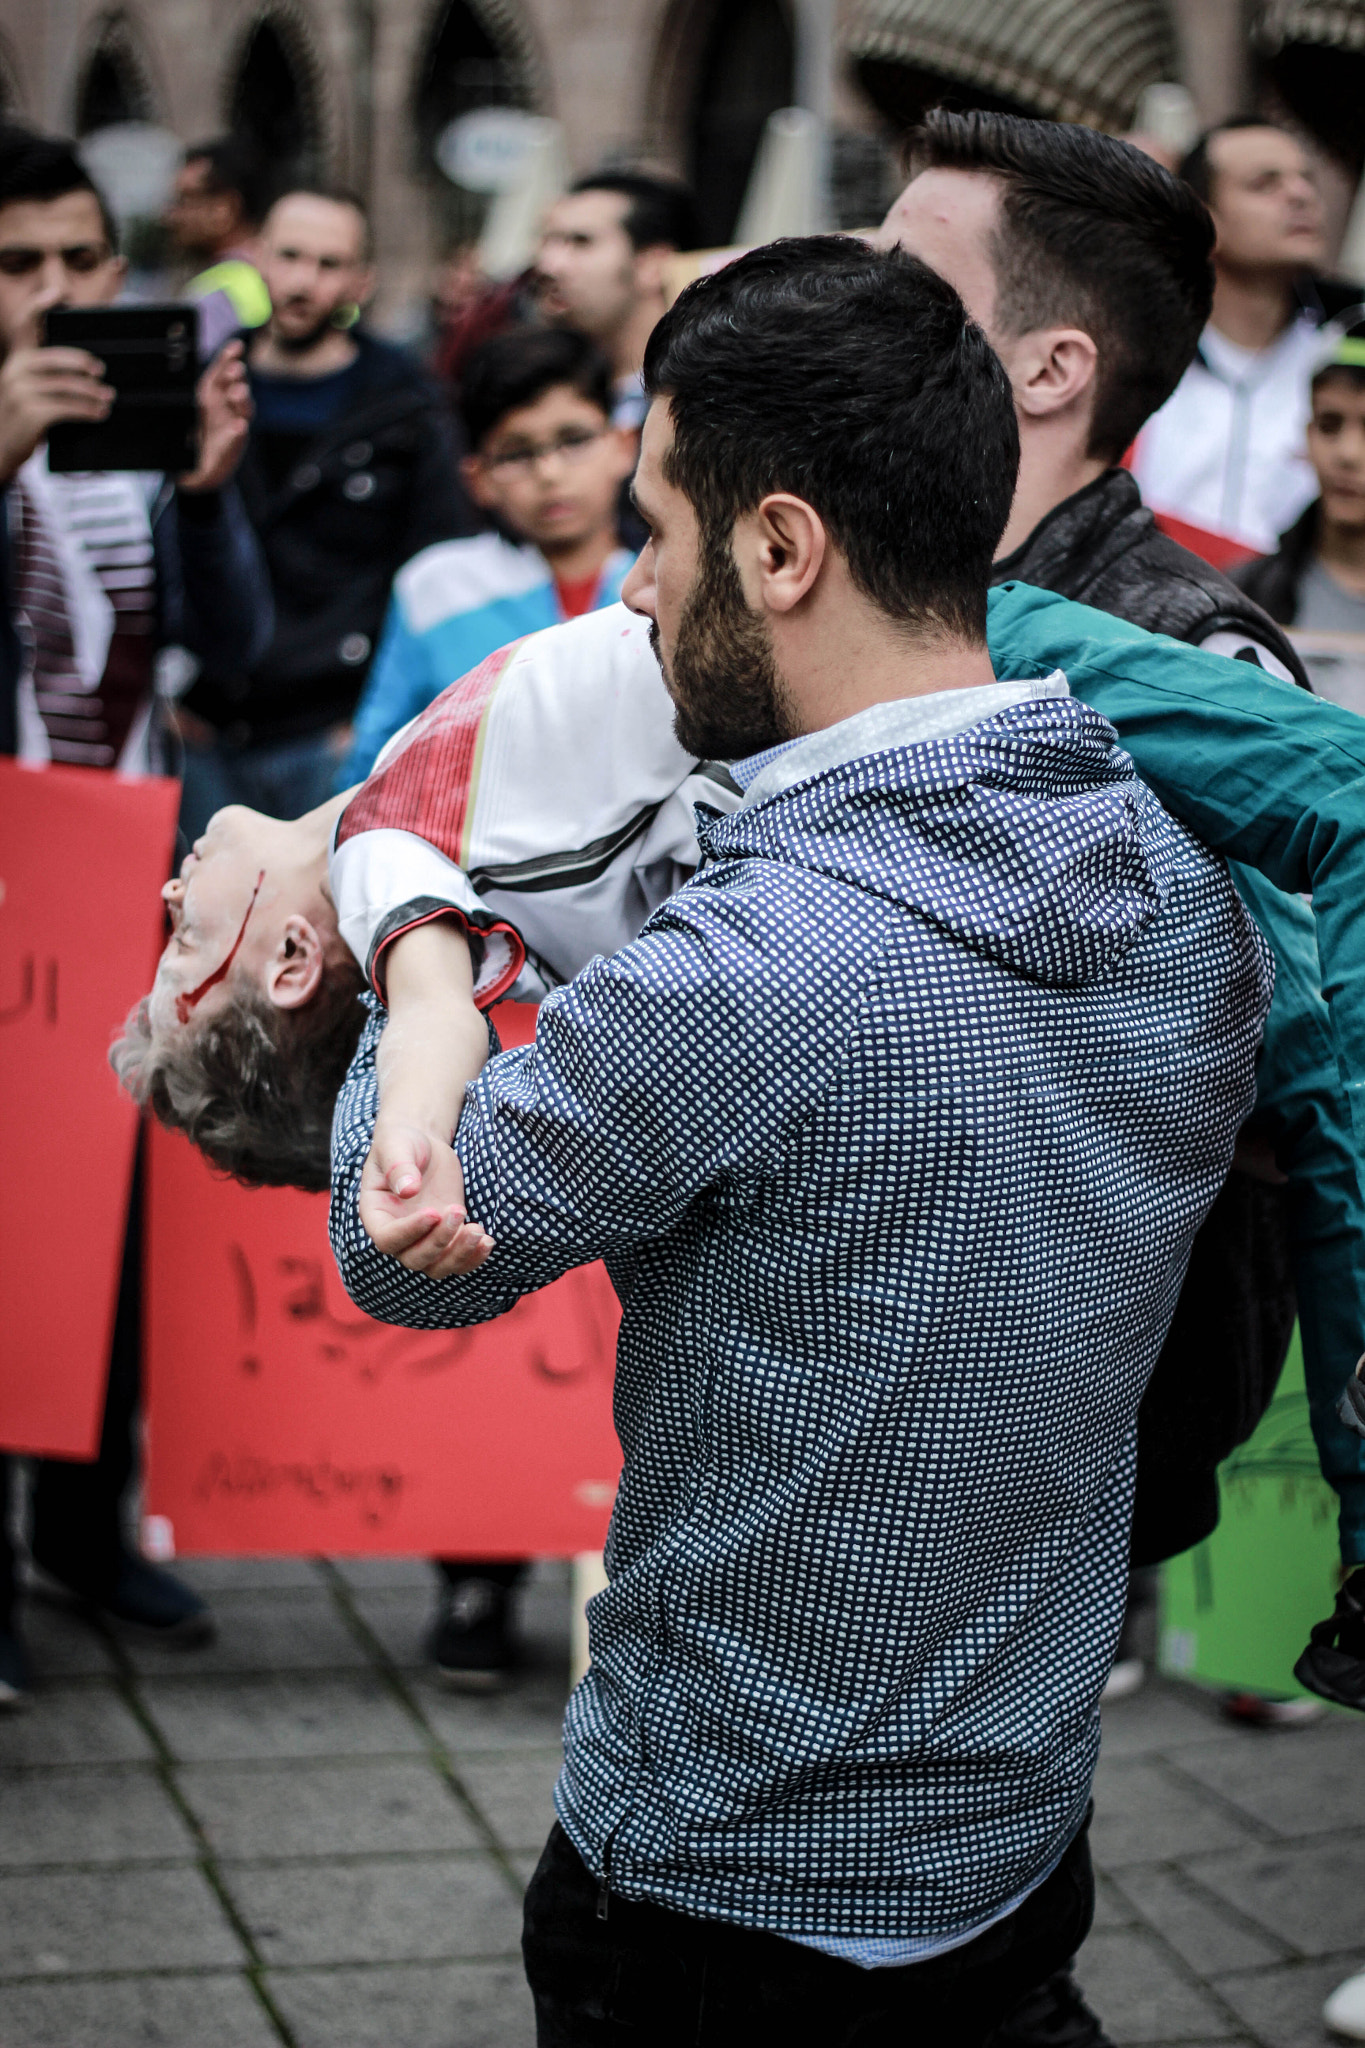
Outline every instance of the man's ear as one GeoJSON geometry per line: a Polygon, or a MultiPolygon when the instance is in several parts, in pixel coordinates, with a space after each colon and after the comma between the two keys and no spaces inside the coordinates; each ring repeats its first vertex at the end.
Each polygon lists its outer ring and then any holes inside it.
{"type": "Polygon", "coordinates": [[[270,1002],[281,1009],[297,1009],[306,1006],[318,992],[325,970],[323,942],[314,925],[301,915],[291,914],[287,919],[279,942],[265,969],[264,988],[270,1002]]]}
{"type": "Polygon", "coordinates": [[[635,271],[637,287],[641,294],[662,292],[664,285],[664,270],[668,259],[677,253],[670,244],[647,245],[635,253],[635,271]]]}
{"type": "Polygon", "coordinates": [[[794,494],[774,492],[764,498],[754,513],[742,516],[734,525],[732,547],[748,599],[776,612],[788,613],[810,592],[824,564],[828,546],[827,530],[812,506],[794,494]]]}
{"type": "Polygon", "coordinates": [[[496,505],[496,495],[489,488],[484,465],[476,455],[466,455],[460,459],[460,471],[468,495],[482,510],[493,510],[496,505]]]}
{"type": "Polygon", "coordinates": [[[1040,329],[1022,336],[1009,348],[1007,364],[1016,405],[1025,416],[1037,419],[1053,416],[1083,401],[1091,405],[1098,366],[1098,350],[1092,337],[1080,329],[1040,329]]]}

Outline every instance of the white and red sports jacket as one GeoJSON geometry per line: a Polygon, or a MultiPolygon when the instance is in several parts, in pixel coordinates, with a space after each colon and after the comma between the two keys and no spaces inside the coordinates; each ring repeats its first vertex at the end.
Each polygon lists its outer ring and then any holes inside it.
{"type": "Polygon", "coordinates": [[[544,630],[497,652],[449,688],[391,741],[337,823],[328,870],[340,929],[375,992],[383,997],[383,953],[398,935],[432,918],[457,915],[474,941],[476,1001],[485,1008],[506,995],[533,1002],[596,955],[617,952],[697,865],[693,803],[729,812],[741,799],[723,767],[695,762],[674,737],[672,707],[649,642],[648,622],[617,605],[544,630]]]}

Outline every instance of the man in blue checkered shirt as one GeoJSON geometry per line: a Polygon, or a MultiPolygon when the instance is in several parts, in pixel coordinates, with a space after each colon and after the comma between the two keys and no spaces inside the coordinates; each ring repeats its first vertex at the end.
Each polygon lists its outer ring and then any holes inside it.
{"type": "Polygon", "coordinates": [[[701,868],[620,954],[594,963],[542,1005],[534,1046],[491,1059],[460,1108],[441,1093],[441,974],[469,989],[468,950],[452,924],[428,924],[399,941],[388,971],[393,1032],[377,1006],[337,1106],[332,1241],[353,1298],[374,1316],[427,1328],[484,1321],[572,1266],[604,1257],[623,1306],[614,1407],[625,1463],[607,1551],[609,1586],[590,1606],[592,1667],[569,1704],[555,1827],[528,1894],[524,1946],[542,2044],[894,2043],[969,2048],[1077,1949],[1093,1904],[1085,1832],[1102,1691],[1123,1610],[1137,1405],[1176,1300],[1192,1236],[1228,1168],[1270,993],[1269,960],[1224,871],[1139,783],[1108,722],[1070,697],[1064,676],[996,679],[985,648],[985,585],[1012,495],[1018,440],[1006,377],[950,286],[912,259],[834,240],[774,245],[691,287],[654,333],[638,499],[652,536],[623,593],[650,620],[685,748],[733,763],[740,808],[700,816],[701,868]]]}

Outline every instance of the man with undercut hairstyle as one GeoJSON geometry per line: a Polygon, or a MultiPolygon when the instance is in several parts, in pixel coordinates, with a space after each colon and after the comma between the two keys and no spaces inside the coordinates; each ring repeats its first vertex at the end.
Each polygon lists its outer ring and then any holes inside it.
{"type": "Polygon", "coordinates": [[[356,1303],[386,1320],[437,1328],[488,1320],[570,1267],[604,1257],[623,1306],[614,1407],[625,1465],[591,1624],[592,1665],[569,1705],[555,1826],[527,1895],[524,1950],[542,2045],[915,2041],[927,2048],[975,2048],[1086,1931],[1092,1892],[1085,1838],[1100,1696],[1122,1610],[1137,1412],[1199,1219],[1220,1183],[1253,1091],[1254,1050],[1269,994],[1266,954],[1223,868],[1141,787],[1108,722],[1072,698],[1062,674],[996,677],[986,647],[986,582],[1012,497],[1017,438],[1008,380],[953,289],[918,261],[833,238],[762,249],[685,291],[651,338],[637,503],[651,534],[623,596],[648,621],[684,750],[731,762],[739,809],[699,820],[702,866],[626,947],[546,998],[532,1047],[492,1059],[461,1102],[438,1019],[476,1039],[470,949],[448,920],[400,936],[387,965],[392,1026],[368,1025],[334,1123],[333,1248],[356,1303]]]}
{"type": "MultiPolygon", "coordinates": [[[[1130,146],[1082,128],[993,114],[934,113],[914,140],[918,173],[892,208],[882,232],[951,277],[986,328],[1011,377],[1021,429],[1020,483],[992,580],[1021,579],[1303,684],[1303,669],[1282,632],[1229,580],[1160,532],[1119,458],[1186,372],[1213,305],[1213,225],[1197,191],[1130,146]]],[[[1133,1558],[1145,1566],[1190,1547],[1217,1524],[1217,1465],[1254,1427],[1275,1389],[1298,1305],[1315,1438],[1324,1471],[1339,1495],[1342,1556],[1348,1566],[1365,1564],[1365,1447],[1340,1418],[1336,1405],[1365,1339],[1365,1226],[1352,1132],[1323,998],[1312,914],[1247,866],[1236,869],[1238,886],[1276,952],[1277,986],[1258,1073],[1258,1107],[1227,1182],[1198,1238],[1167,1343],[1140,1412],[1133,1558]]],[[[1097,2048],[1104,2036],[1066,1977],[1001,2039],[1097,2048]]],[[[1357,1619],[1358,1599],[1337,1609],[1331,1697],[1365,1705],[1365,1633],[1357,1619]]],[[[1134,1628],[1119,1646],[1118,1682],[1140,1680],[1134,1628]]],[[[1191,774],[1209,739],[1196,719],[1187,730],[1191,774]]],[[[1260,799],[1247,787],[1248,816],[1260,799]]]]}

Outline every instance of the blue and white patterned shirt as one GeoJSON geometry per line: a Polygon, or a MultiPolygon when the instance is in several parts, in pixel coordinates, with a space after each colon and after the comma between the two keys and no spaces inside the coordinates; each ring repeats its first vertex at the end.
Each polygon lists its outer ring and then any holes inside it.
{"type": "Polygon", "coordinates": [[[375,1316],[428,1328],[484,1321],[573,1265],[604,1257],[623,1306],[614,1409],[625,1462],[607,1550],[609,1585],[590,1605],[592,1666],[569,1704],[556,1810],[584,1862],[619,1894],[805,1941],[943,1942],[984,1923],[1035,1883],[1082,1820],[1098,1745],[1098,1701],[1122,1615],[1137,1405],[1174,1303],[1193,1234],[1229,1164],[1269,994],[1269,961],[1225,874],[1138,782],[1107,721],[1071,699],[1042,696],[940,737],[918,741],[915,706],[879,706],[772,762],[730,817],[699,817],[703,867],[618,955],[596,961],[542,1004],[534,1046],[494,1058],[469,1092],[457,1139],[471,1208],[497,1241],[479,1273],[434,1284],[377,1253],[359,1225],[355,1194],[375,1109],[376,1010],[338,1104],[334,1134],[333,1244],[352,1298],[375,1316]]]}

